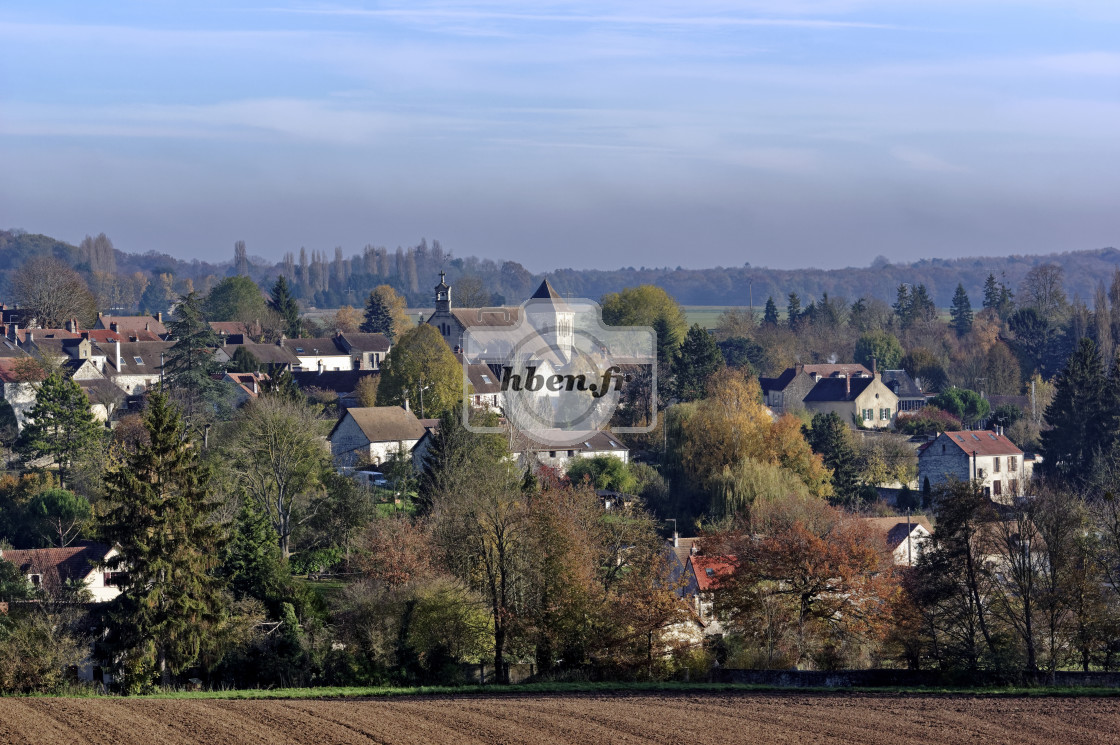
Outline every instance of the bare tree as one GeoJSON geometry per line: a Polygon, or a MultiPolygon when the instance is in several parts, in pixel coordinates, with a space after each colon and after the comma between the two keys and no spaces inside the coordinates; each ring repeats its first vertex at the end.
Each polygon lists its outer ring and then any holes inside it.
{"type": "Polygon", "coordinates": [[[241,275],[248,276],[249,272],[249,264],[247,255],[246,244],[242,239],[235,242],[234,251],[234,259],[236,274],[241,275]]]}
{"type": "Polygon", "coordinates": [[[1067,309],[1067,301],[1064,289],[1064,273],[1062,268],[1055,264],[1042,264],[1031,269],[1024,278],[1019,289],[1019,298],[1022,306],[1033,308],[1044,318],[1052,322],[1061,318],[1067,309]]]}
{"type": "Polygon", "coordinates": [[[13,284],[15,300],[21,305],[33,309],[39,326],[43,328],[61,328],[70,318],[76,318],[86,327],[91,326],[96,318],[96,301],[81,276],[64,262],[50,257],[40,257],[25,263],[15,277],[13,284]]]}

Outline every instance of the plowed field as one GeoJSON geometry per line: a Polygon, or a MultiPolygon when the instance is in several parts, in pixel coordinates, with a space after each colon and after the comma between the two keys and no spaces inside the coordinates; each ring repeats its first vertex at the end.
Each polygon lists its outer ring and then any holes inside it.
{"type": "Polygon", "coordinates": [[[300,700],[0,699],[0,743],[17,745],[138,744],[169,743],[196,745],[306,743],[310,745],[372,743],[458,744],[631,743],[799,743],[882,743],[886,745],[946,743],[1114,743],[1120,741],[1120,698],[1047,698],[834,694],[683,693],[659,694],[421,697],[394,699],[300,700]]]}

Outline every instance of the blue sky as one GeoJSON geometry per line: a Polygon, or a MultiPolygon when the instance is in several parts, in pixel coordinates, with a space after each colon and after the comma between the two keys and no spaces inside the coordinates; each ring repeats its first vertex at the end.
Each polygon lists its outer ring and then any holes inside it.
{"type": "Polygon", "coordinates": [[[880,253],[894,260],[1075,250],[1120,244],[1120,3],[1091,1],[931,0],[773,0],[586,3],[440,2],[52,2],[8,0],[0,7],[0,227],[18,227],[75,242],[104,230],[120,249],[224,260],[240,238],[254,254],[276,259],[288,250],[408,245],[434,237],[455,254],[516,259],[536,271],[559,267],[756,265],[778,267],[866,265],[880,253]]]}

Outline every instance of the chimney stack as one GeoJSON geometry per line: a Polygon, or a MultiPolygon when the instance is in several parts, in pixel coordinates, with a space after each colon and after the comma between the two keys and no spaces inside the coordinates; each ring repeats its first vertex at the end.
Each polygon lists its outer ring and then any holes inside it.
{"type": "Polygon", "coordinates": [[[877,375],[877,361],[875,357],[872,357],[871,360],[872,369],[871,370],[873,378],[877,375]]]}
{"type": "Polygon", "coordinates": [[[121,353],[120,342],[119,338],[115,340],[115,359],[116,361],[115,365],[118,375],[121,371],[121,353]]]}
{"type": "Polygon", "coordinates": [[[410,411],[410,404],[406,394],[404,401],[403,407],[405,411],[410,411]]]}
{"type": "Polygon", "coordinates": [[[157,322],[162,323],[162,312],[157,312],[155,316],[157,322]]]}
{"type": "Polygon", "coordinates": [[[674,529],[673,536],[673,544],[674,548],[679,547],[679,536],[678,532],[674,529]]]}
{"type": "Polygon", "coordinates": [[[112,322],[111,322],[109,327],[111,331],[116,332],[114,333],[119,333],[118,324],[118,323],[114,321],[112,322]]]}
{"type": "Polygon", "coordinates": [[[851,382],[851,377],[847,375],[844,376],[846,387],[846,398],[850,397],[851,391],[850,380],[851,382]]]}

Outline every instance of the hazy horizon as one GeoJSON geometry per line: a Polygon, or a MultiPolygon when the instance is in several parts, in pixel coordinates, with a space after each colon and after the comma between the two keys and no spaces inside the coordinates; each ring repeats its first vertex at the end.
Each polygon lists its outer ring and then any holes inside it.
{"type": "Polygon", "coordinates": [[[77,243],[87,233],[107,232],[119,250],[228,261],[235,240],[245,240],[250,254],[273,260],[300,248],[357,253],[368,243],[394,248],[436,238],[455,255],[517,260],[536,273],[558,268],[765,266],[773,269],[866,267],[880,254],[893,261],[1058,252],[1120,245],[1120,214],[1113,203],[1120,186],[1120,150],[1114,132],[1120,105],[1120,8],[1111,3],[1010,0],[875,2],[831,0],[672,3],[556,3],[527,7],[509,2],[320,3],[118,3],[108,7],[12,0],[0,14],[0,224],[77,243]]]}

